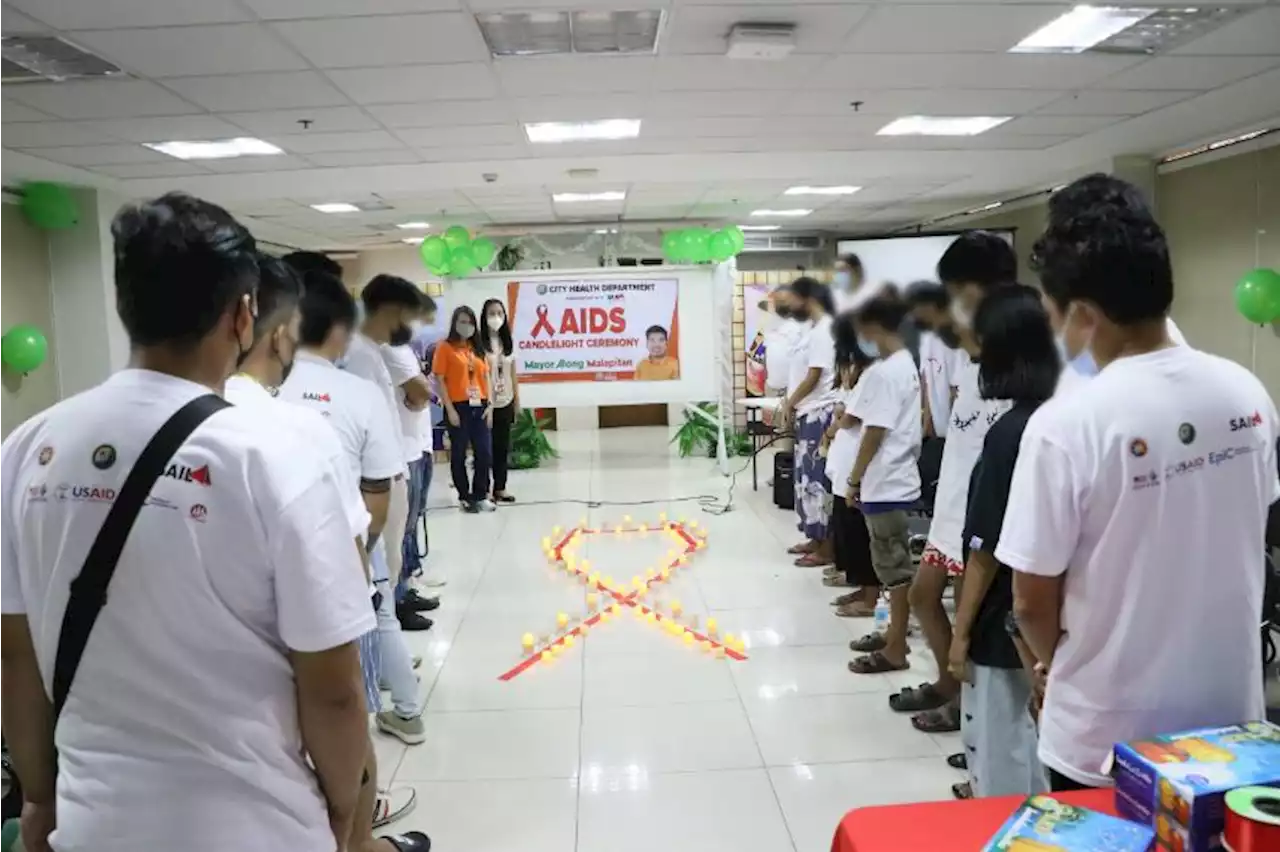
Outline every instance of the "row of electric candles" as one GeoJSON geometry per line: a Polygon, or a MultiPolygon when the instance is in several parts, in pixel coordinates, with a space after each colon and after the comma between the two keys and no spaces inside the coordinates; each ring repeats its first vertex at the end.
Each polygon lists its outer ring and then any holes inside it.
{"type": "MultiPolygon", "coordinates": [[[[718,624],[715,618],[707,617],[704,634],[699,634],[693,626],[685,626],[677,620],[682,610],[679,601],[672,601],[670,617],[663,615],[658,609],[638,604],[633,608],[637,617],[652,624],[659,624],[672,635],[681,637],[686,644],[691,646],[700,642],[717,657],[725,657],[726,649],[741,654],[745,651],[745,642],[731,633],[725,633],[722,641],[717,641],[718,624]]],[[[587,619],[579,626],[561,636],[551,639],[537,657],[543,659],[552,658],[574,646],[577,635],[583,633],[597,620],[601,623],[620,614],[622,604],[614,603],[601,610],[598,614],[587,619]]],[[[538,642],[533,633],[525,633],[522,638],[522,646],[525,654],[532,654],[538,642]]],[[[567,613],[562,612],[557,614],[557,627],[563,632],[571,620],[567,613]]]]}

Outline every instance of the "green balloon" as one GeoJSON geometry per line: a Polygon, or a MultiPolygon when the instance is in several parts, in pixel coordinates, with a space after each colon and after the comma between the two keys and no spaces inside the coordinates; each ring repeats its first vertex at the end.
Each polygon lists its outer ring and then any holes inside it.
{"type": "Polygon", "coordinates": [[[1280,319],[1280,272],[1270,269],[1261,268],[1252,270],[1240,279],[1235,288],[1236,305],[1241,315],[1253,323],[1264,324],[1280,319]]]}
{"type": "Polygon", "coordinates": [[[737,253],[735,248],[733,238],[725,228],[712,234],[709,243],[709,253],[711,258],[718,262],[726,261],[731,258],[737,253]]]}
{"type": "Polygon", "coordinates": [[[424,263],[428,268],[439,267],[449,258],[449,247],[444,238],[437,235],[432,235],[425,238],[420,245],[419,252],[424,263]]]}
{"type": "Polygon", "coordinates": [[[32,224],[41,229],[63,229],[72,227],[78,223],[78,207],[74,198],[66,188],[56,183],[42,182],[26,183],[23,188],[22,209],[25,216],[32,224]]]}
{"type": "Polygon", "coordinates": [[[484,237],[476,238],[471,244],[470,249],[470,256],[476,267],[482,269],[490,265],[497,253],[497,248],[493,241],[484,237]]]}
{"type": "Polygon", "coordinates": [[[687,259],[694,263],[706,263],[710,258],[710,241],[711,233],[707,228],[696,227],[688,230],[685,240],[687,259]]]}
{"type": "Polygon", "coordinates": [[[679,261],[682,247],[682,230],[672,230],[664,233],[662,239],[662,250],[664,258],[669,261],[679,261]]]}
{"type": "Polygon", "coordinates": [[[470,235],[466,228],[460,225],[455,225],[447,228],[444,234],[444,240],[451,249],[457,249],[470,243],[470,235]]]}
{"type": "Polygon", "coordinates": [[[47,355],[47,339],[41,330],[31,325],[18,325],[9,330],[0,341],[0,361],[15,372],[27,373],[39,367],[44,361],[47,355]]]}
{"type": "Polygon", "coordinates": [[[745,246],[745,235],[739,226],[735,225],[731,225],[721,229],[721,233],[727,233],[733,241],[735,255],[741,252],[745,246]]]}
{"type": "Polygon", "coordinates": [[[460,257],[455,259],[451,266],[449,275],[453,278],[458,279],[465,278],[475,271],[475,267],[468,259],[460,257]]]}

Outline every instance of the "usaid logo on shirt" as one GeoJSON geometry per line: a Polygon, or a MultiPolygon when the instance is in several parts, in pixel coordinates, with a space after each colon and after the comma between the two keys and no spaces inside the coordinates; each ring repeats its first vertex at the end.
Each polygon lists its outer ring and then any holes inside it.
{"type": "Polygon", "coordinates": [[[115,489],[101,486],[77,485],[62,483],[55,488],[55,496],[58,501],[65,502],[69,500],[77,502],[92,502],[109,503],[115,500],[117,493],[115,489]]]}
{"type": "Polygon", "coordinates": [[[331,397],[328,392],[320,393],[308,391],[302,394],[303,400],[325,403],[331,403],[331,397]]]}
{"type": "Polygon", "coordinates": [[[1263,421],[1262,416],[1258,410],[1253,413],[1239,418],[1234,418],[1229,421],[1230,431],[1234,432],[1254,428],[1261,426],[1263,421]]]}

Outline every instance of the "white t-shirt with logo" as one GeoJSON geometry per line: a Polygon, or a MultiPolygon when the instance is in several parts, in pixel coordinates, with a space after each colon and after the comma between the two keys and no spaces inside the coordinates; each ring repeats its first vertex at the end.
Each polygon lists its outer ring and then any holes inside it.
{"type": "MultiPolygon", "coordinates": [[[[833,496],[838,499],[846,498],[848,490],[848,479],[852,472],[860,445],[861,425],[856,422],[852,427],[839,429],[829,446],[825,471],[831,483],[833,496]]],[[[851,412],[858,390],[858,385],[851,389],[846,389],[838,391],[847,413],[851,412]]]]}
{"type": "Polygon", "coordinates": [[[866,369],[856,386],[850,412],[861,420],[863,431],[868,427],[883,427],[887,432],[863,475],[859,494],[863,503],[902,503],[917,500],[922,492],[918,464],[922,433],[919,373],[910,352],[903,348],[866,369]]]}
{"type": "MultiPolygon", "coordinates": [[[[393,382],[380,346],[362,333],[357,332],[352,335],[341,369],[370,382],[377,388],[392,424],[397,424],[395,432],[398,436],[402,435],[399,427],[401,406],[397,399],[398,386],[393,382]]],[[[407,468],[403,463],[408,455],[408,450],[403,437],[399,437],[402,465],[401,474],[407,473],[407,468]]]]}
{"type": "Polygon", "coordinates": [[[393,346],[383,344],[380,348],[393,388],[396,415],[400,431],[404,460],[409,463],[418,461],[422,454],[422,438],[423,422],[428,419],[427,409],[420,411],[411,410],[406,404],[407,397],[402,385],[416,377],[425,377],[418,359],[409,345],[393,346]]]}
{"type": "Polygon", "coordinates": [[[979,364],[968,361],[958,370],[957,393],[948,426],[936,493],[933,516],[928,535],[928,543],[948,558],[958,561],[963,559],[963,530],[968,501],[968,490],[973,469],[981,453],[986,435],[992,425],[1013,406],[1008,400],[983,400],[979,393],[979,364]]]}
{"type": "Polygon", "coordinates": [[[768,388],[775,390],[789,389],[792,353],[804,328],[803,324],[791,317],[780,321],[773,329],[766,332],[765,345],[766,384],[768,388]]]}
{"type": "MultiPolygon", "coordinates": [[[[54,848],[120,851],[173,848],[176,839],[193,852],[222,852],[233,849],[335,849],[324,799],[304,756],[290,651],[317,652],[344,645],[376,627],[350,534],[341,494],[324,459],[259,412],[234,406],[211,415],[174,456],[173,475],[161,476],[132,527],[55,732],[60,759],[54,848]]],[[[2,612],[27,615],[42,677],[49,687],[68,592],[108,511],[144,446],[172,414],[209,388],[164,374],[128,369],[30,419],[11,434],[1,448],[2,612]]]]}
{"type": "Polygon", "coordinates": [[[957,386],[959,372],[970,360],[963,349],[948,347],[935,332],[925,331],[920,334],[919,348],[922,391],[928,398],[935,437],[946,437],[950,415],[952,389],[957,386]]]}
{"type": "Polygon", "coordinates": [[[1032,415],[1023,438],[995,558],[1017,571],[1063,579],[1062,636],[1053,659],[1040,724],[1040,756],[1044,764],[1084,784],[1109,783],[1102,767],[1115,743],[1169,732],[1263,718],[1264,708],[1262,663],[1258,628],[1264,589],[1264,529],[1269,505],[1280,498],[1276,455],[1277,409],[1257,378],[1235,363],[1181,345],[1118,360],[1067,396],[1056,396],[1032,415]]]}
{"type": "Polygon", "coordinates": [[[818,382],[805,398],[800,401],[796,407],[797,414],[804,416],[834,405],[837,399],[837,394],[833,385],[835,374],[835,346],[832,328],[833,322],[830,315],[824,314],[807,330],[803,343],[803,367],[805,375],[811,369],[819,369],[821,373],[818,382]]]}

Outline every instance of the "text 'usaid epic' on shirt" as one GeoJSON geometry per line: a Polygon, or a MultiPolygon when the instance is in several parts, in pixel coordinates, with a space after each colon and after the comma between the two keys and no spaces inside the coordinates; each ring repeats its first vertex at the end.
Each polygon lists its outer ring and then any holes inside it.
{"type": "MultiPolygon", "coordinates": [[[[375,627],[339,490],[324,460],[260,413],[233,406],[210,417],[183,445],[141,509],[120,559],[58,725],[57,829],[51,839],[58,850],[172,849],[178,836],[184,849],[213,852],[235,849],[335,849],[324,799],[304,758],[290,651],[317,652],[349,643],[375,627]]],[[[27,615],[43,679],[49,685],[68,592],[113,501],[145,445],[174,412],[209,389],[168,375],[131,368],[23,423],[2,447],[2,612],[27,615]]]]}
{"type": "Polygon", "coordinates": [[[1066,395],[1057,395],[1032,415],[1022,440],[995,559],[1019,572],[1064,578],[1062,637],[1053,658],[1041,721],[1040,757],[1046,765],[1084,784],[1109,783],[1102,767],[1115,743],[1176,731],[1261,718],[1264,711],[1261,651],[1258,630],[1264,592],[1264,528],[1268,507],[1280,497],[1276,458],[1277,410],[1257,378],[1233,362],[1177,345],[1151,353],[1119,359],[1066,395]]]}

